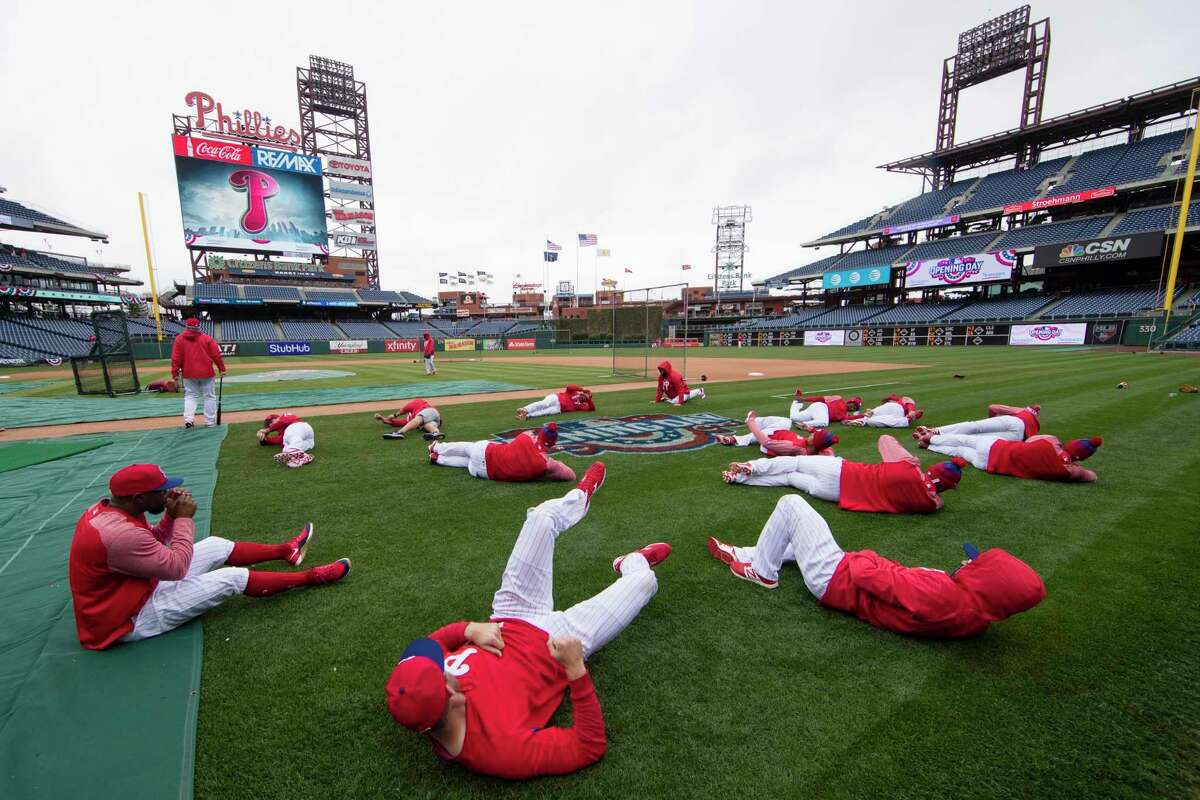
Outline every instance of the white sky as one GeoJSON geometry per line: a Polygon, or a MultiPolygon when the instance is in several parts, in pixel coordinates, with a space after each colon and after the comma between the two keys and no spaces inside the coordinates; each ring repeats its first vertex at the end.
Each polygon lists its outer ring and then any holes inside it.
{"type": "MultiPolygon", "coordinates": [[[[674,282],[711,283],[714,205],[751,204],[747,266],[755,281],[830,254],[799,248],[804,242],[920,191],[920,179],[874,170],[876,164],[933,149],[942,59],[954,51],[958,34],[1018,3],[864,2],[827,4],[740,2],[349,3],[340,10],[329,3],[113,3],[7,0],[0,22],[1,184],[11,199],[33,203],[111,235],[100,259],[133,266],[133,277],[146,278],[135,192],[147,192],[162,283],[189,278],[169,138],[171,113],[185,113],[184,93],[201,89],[230,107],[247,107],[299,129],[294,70],[312,53],[350,62],[368,90],[382,286],[433,295],[438,271],[494,272],[493,301],[506,302],[514,275],[541,282],[545,238],[565,246],[551,280],[575,279],[575,234],[594,233],[613,254],[599,269],[628,287],[674,282]]],[[[1034,2],[1033,17],[1051,16],[1052,46],[1045,117],[1199,75],[1192,1],[1137,2],[1034,2]]],[[[958,141],[1016,126],[1023,73],[966,91],[960,100],[958,141]]],[[[52,236],[54,251],[96,257],[98,244],[52,236]]],[[[0,241],[45,248],[42,237],[3,233],[0,241]]],[[[591,291],[593,256],[584,249],[581,289],[591,291]]]]}

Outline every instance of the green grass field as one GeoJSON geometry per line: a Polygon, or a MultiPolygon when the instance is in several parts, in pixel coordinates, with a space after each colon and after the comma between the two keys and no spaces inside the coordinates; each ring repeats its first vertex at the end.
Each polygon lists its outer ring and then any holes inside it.
{"type": "MultiPolygon", "coordinates": [[[[383,685],[406,642],[455,619],[483,619],[527,507],[564,492],[566,484],[503,484],[476,480],[461,470],[430,467],[420,438],[388,443],[368,414],[316,418],[317,461],[302,470],[279,469],[253,440],[254,424],[233,425],[220,457],[212,531],[230,538],[275,540],[312,518],[318,524],[312,564],[350,555],[355,569],[342,585],[259,600],[238,597],[207,617],[195,787],[198,798],[622,797],[1194,797],[1200,795],[1200,617],[1197,602],[1200,395],[1168,396],[1183,382],[1200,383],[1200,362],[1192,358],[1106,352],[991,349],[799,348],[792,350],[703,351],[703,355],[887,361],[928,367],[803,378],[806,391],[888,383],[859,391],[871,402],[892,390],[916,396],[931,424],[983,417],[987,402],[1042,403],[1042,430],[1066,438],[1101,434],[1106,443],[1087,465],[1101,475],[1097,485],[1042,484],[968,471],[941,513],[928,517],[853,514],[812,500],[846,550],[870,548],[908,564],[953,569],[964,541],[1009,549],[1041,572],[1050,593],[1042,605],[971,640],[935,643],[887,633],[817,605],[791,567],[774,593],[737,580],[705,552],[706,536],[752,544],[783,489],[725,486],[719,475],[725,463],[753,453],[715,446],[676,455],[608,455],[609,477],[585,521],[558,539],[555,600],[560,609],[592,595],[613,580],[610,559],[653,540],[671,542],[675,554],[658,569],[660,593],[629,628],[589,664],[606,718],[610,749],[601,763],[572,776],[512,785],[441,764],[421,737],[395,727],[385,707],[383,685]]],[[[742,418],[748,409],[783,414],[796,381],[774,379],[709,385],[709,399],[690,407],[742,418]]],[[[497,361],[444,365],[442,377],[483,377],[541,386],[598,379],[581,371],[497,361]]],[[[483,402],[446,409],[450,439],[473,440],[516,425],[512,402],[483,402]]],[[[599,395],[601,412],[613,416],[650,411],[650,390],[599,395]]],[[[840,456],[875,461],[877,431],[840,428],[840,456]]],[[[389,374],[415,382],[419,366],[406,364],[389,374]]],[[[580,474],[589,460],[565,457],[580,474]]]]}

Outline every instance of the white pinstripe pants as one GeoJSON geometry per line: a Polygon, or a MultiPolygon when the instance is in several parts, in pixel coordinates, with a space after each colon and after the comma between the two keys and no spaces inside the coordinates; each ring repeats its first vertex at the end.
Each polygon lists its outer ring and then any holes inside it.
{"type": "Polygon", "coordinates": [[[674,398],[667,398],[668,403],[682,406],[688,401],[701,397],[703,389],[699,388],[691,389],[685,394],[678,395],[674,398]]]}
{"type": "Polygon", "coordinates": [[[999,438],[1011,441],[1023,441],[1025,437],[1025,424],[1020,418],[1010,415],[999,415],[994,417],[973,421],[957,423],[938,427],[939,433],[947,435],[965,435],[992,434],[999,438]]]}
{"type": "MultiPolygon", "coordinates": [[[[779,430],[787,430],[791,428],[792,422],[790,418],[775,416],[767,416],[763,417],[759,417],[759,427],[763,434],[768,436],[772,433],[779,430]]],[[[736,445],[740,447],[750,446],[757,443],[756,439],[752,433],[749,433],[735,437],[736,445]]]]}
{"type": "Polygon", "coordinates": [[[798,564],[807,588],[818,600],[822,597],[844,555],[843,551],[834,539],[827,522],[800,495],[787,495],[780,499],[762,531],[755,547],[735,547],[737,560],[750,562],[759,575],[770,580],[777,580],[781,566],[785,563],[794,561],[798,564]]]}
{"type": "Polygon", "coordinates": [[[873,409],[871,415],[864,419],[865,425],[869,427],[898,428],[909,427],[910,423],[902,404],[895,402],[888,402],[873,409]]]}
{"type": "Polygon", "coordinates": [[[186,576],[179,581],[160,581],[151,595],[134,620],[134,629],[119,640],[125,642],[138,641],[168,632],[205,613],[231,597],[244,592],[248,579],[249,570],[241,567],[218,567],[223,564],[233,550],[234,543],[219,537],[211,536],[195,544],[191,563],[186,576]]]}
{"type": "Polygon", "coordinates": [[[644,557],[636,553],[626,556],[621,565],[621,577],[600,593],[563,611],[554,611],[553,590],[553,555],[557,537],[584,517],[587,511],[587,495],[577,487],[561,498],[549,500],[528,510],[527,517],[504,571],[500,588],[493,598],[493,618],[518,618],[546,631],[553,637],[578,638],[582,643],[585,659],[604,646],[629,625],[657,591],[657,577],[644,557]]]}
{"type": "Polygon", "coordinates": [[[557,414],[561,413],[561,405],[557,394],[549,394],[541,400],[533,402],[523,407],[529,418],[557,414]]]}
{"type": "Polygon", "coordinates": [[[802,402],[793,400],[790,411],[790,419],[798,425],[808,425],[809,427],[820,428],[829,427],[829,413],[828,406],[823,402],[814,402],[804,409],[802,402]]]}
{"type": "Polygon", "coordinates": [[[489,440],[482,440],[475,442],[438,442],[433,445],[433,450],[437,453],[438,459],[436,463],[441,466],[456,467],[466,467],[472,476],[484,479],[488,478],[485,453],[489,440]]]}
{"type": "Polygon", "coordinates": [[[835,502],[840,499],[840,474],[843,461],[842,457],[820,456],[781,456],[773,458],[757,459],[749,462],[752,471],[750,475],[737,475],[735,482],[755,486],[790,486],[820,499],[835,502]]]}
{"type": "Polygon", "coordinates": [[[928,450],[945,455],[962,457],[976,468],[983,471],[987,470],[992,445],[996,442],[1006,438],[998,435],[952,435],[941,434],[931,437],[928,450]]]}

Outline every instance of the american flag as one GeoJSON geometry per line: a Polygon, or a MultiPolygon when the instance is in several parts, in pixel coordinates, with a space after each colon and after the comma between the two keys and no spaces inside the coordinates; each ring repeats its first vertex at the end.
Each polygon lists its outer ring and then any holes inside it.
{"type": "Polygon", "coordinates": [[[596,245],[598,240],[596,234],[578,234],[579,246],[587,246],[596,245]]]}
{"type": "Polygon", "coordinates": [[[545,250],[553,252],[561,251],[563,247],[547,239],[546,244],[545,250]]]}
{"type": "Polygon", "coordinates": [[[629,268],[624,268],[624,272],[627,273],[632,274],[633,272],[633,270],[629,268]]]}
{"type": "Polygon", "coordinates": [[[681,266],[681,270],[689,270],[691,269],[691,265],[685,264],[681,266]]]}

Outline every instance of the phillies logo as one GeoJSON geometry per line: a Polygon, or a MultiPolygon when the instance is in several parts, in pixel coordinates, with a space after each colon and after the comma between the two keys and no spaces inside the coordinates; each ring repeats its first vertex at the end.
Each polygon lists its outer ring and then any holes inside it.
{"type": "Polygon", "coordinates": [[[1030,335],[1034,338],[1040,341],[1050,341],[1061,336],[1062,331],[1058,326],[1052,325],[1042,325],[1034,327],[1030,331],[1030,335]]]}
{"type": "Polygon", "coordinates": [[[211,95],[196,90],[185,94],[185,105],[196,110],[195,121],[195,129],[208,130],[234,136],[267,140],[296,147],[301,146],[301,136],[296,130],[279,125],[272,126],[270,116],[246,109],[234,111],[232,115],[226,114],[221,103],[215,101],[211,95]]]}
{"type": "MultiPolygon", "coordinates": [[[[604,453],[658,454],[693,450],[712,444],[717,434],[732,434],[740,423],[715,413],[704,412],[690,415],[653,414],[635,415],[618,418],[601,417],[569,422],[558,422],[558,439],[553,451],[576,456],[592,456],[604,453]]],[[[512,441],[525,430],[518,428],[495,434],[494,438],[501,441],[512,441]]]]}
{"type": "Polygon", "coordinates": [[[279,190],[279,184],[273,177],[256,170],[237,170],[230,175],[229,180],[231,186],[237,191],[247,193],[247,210],[242,217],[240,225],[248,233],[259,233],[267,227],[268,219],[266,200],[277,195],[279,190]]]}

